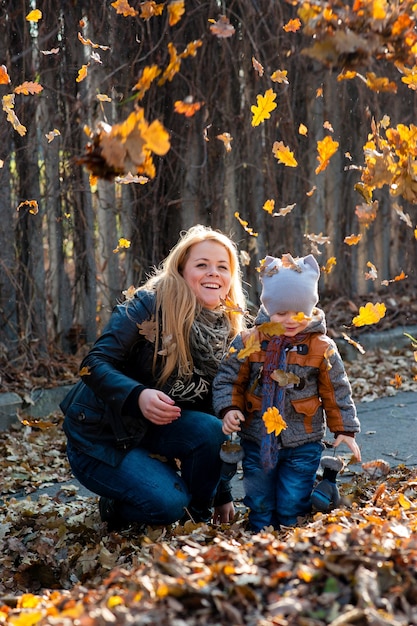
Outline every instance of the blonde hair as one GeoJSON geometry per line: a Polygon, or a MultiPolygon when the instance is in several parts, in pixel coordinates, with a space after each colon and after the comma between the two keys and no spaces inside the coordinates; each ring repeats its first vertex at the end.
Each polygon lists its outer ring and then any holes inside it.
{"type": "MultiPolygon", "coordinates": [[[[164,356],[164,365],[158,381],[158,386],[162,386],[175,369],[184,374],[191,374],[193,366],[193,362],[190,350],[190,334],[192,325],[200,306],[194,293],[181,274],[183,270],[193,245],[206,241],[212,241],[220,244],[227,250],[230,262],[231,280],[228,298],[243,311],[245,310],[245,298],[243,292],[237,248],[233,241],[227,236],[221,232],[202,225],[197,225],[181,233],[180,239],[154,273],[140,289],[156,290],[156,334],[154,361],[154,367],[160,347],[160,334],[162,334],[162,341],[167,343],[167,352],[164,356]]],[[[229,319],[231,339],[245,327],[244,316],[240,313],[225,310],[225,316],[229,319]]]]}

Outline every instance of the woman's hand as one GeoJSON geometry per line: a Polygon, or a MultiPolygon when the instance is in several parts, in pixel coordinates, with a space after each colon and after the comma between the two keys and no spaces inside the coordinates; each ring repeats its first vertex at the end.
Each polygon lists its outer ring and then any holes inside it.
{"type": "Polygon", "coordinates": [[[164,425],[169,424],[179,418],[181,414],[181,410],[169,396],[159,390],[147,388],[140,393],[138,401],[139,407],[145,418],[157,425],[164,425]]]}
{"type": "Polygon", "coordinates": [[[227,523],[231,522],[234,518],[235,514],[235,511],[233,502],[229,502],[215,507],[212,520],[214,524],[218,524],[227,523]]]}
{"type": "Polygon", "coordinates": [[[341,443],[345,443],[349,447],[357,461],[360,462],[361,460],[361,454],[360,449],[353,437],[346,435],[338,435],[333,445],[336,449],[341,443]]]}
{"type": "Polygon", "coordinates": [[[223,418],[223,424],[222,429],[224,434],[230,435],[234,432],[241,431],[240,423],[245,421],[245,417],[241,411],[237,409],[232,409],[227,412],[223,418]]]}

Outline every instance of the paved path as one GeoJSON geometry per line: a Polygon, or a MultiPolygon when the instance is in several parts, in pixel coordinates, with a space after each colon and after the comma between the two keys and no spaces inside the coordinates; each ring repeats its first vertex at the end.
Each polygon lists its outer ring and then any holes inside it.
{"type": "MultiPolygon", "coordinates": [[[[358,415],[361,422],[361,432],[357,437],[357,441],[361,449],[362,457],[362,462],[383,459],[393,466],[403,464],[409,467],[417,466],[417,392],[400,392],[396,395],[391,397],[382,397],[374,401],[357,404],[358,415]]],[[[242,500],[244,493],[241,472],[238,473],[233,481],[233,492],[236,500],[242,500]]],[[[62,483],[39,490],[31,495],[32,499],[41,493],[46,493],[52,496],[62,489],[62,483]]],[[[74,479],[67,484],[73,484],[79,487],[78,494],[84,496],[93,495],[74,479]]],[[[351,453],[346,446],[340,446],[337,453],[349,460],[351,453]]],[[[355,473],[362,472],[360,463],[350,465],[349,469],[355,473]]]]}

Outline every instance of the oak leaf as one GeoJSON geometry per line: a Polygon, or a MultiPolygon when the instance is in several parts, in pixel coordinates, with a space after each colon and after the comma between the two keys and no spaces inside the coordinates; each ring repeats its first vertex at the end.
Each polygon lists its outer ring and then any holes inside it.
{"type": "Polygon", "coordinates": [[[356,234],[351,234],[350,236],[346,236],[344,239],[344,243],[345,243],[350,246],[353,245],[357,245],[362,238],[362,234],[354,235],[356,234]]]}
{"type": "Polygon", "coordinates": [[[43,90],[43,87],[39,83],[30,81],[25,81],[13,90],[15,94],[31,95],[39,93],[43,90]]]}
{"type": "Polygon", "coordinates": [[[254,231],[251,227],[248,226],[248,222],[242,219],[240,216],[239,212],[234,212],[234,217],[236,218],[247,233],[254,237],[258,237],[258,233],[254,231]]]}
{"type": "Polygon", "coordinates": [[[273,82],[288,84],[289,84],[288,78],[287,77],[288,71],[286,70],[275,70],[270,77],[273,82]]]}
{"type": "Polygon", "coordinates": [[[210,32],[219,38],[229,38],[235,34],[235,29],[228,19],[226,15],[221,15],[217,21],[210,19],[209,22],[213,23],[210,27],[210,32]]]}
{"type": "Polygon", "coordinates": [[[274,433],[277,436],[279,436],[281,432],[287,428],[287,424],[276,407],[269,407],[264,413],[262,417],[264,423],[268,434],[274,433]]]}
{"type": "Polygon", "coordinates": [[[90,39],[85,39],[78,31],[78,38],[81,43],[86,46],[90,46],[95,49],[110,50],[109,46],[97,44],[92,42],[90,39]]]}
{"type": "Polygon", "coordinates": [[[294,156],[294,153],[281,141],[275,141],[273,145],[272,150],[273,154],[278,161],[289,167],[297,167],[298,163],[294,156]]]}
{"type": "Polygon", "coordinates": [[[28,21],[37,23],[41,18],[42,20],[42,12],[38,9],[34,9],[27,14],[25,19],[28,21]]]}
{"type": "Polygon", "coordinates": [[[111,6],[115,9],[117,14],[121,14],[125,17],[131,16],[132,17],[138,15],[138,11],[134,9],[134,8],[130,6],[128,0],[115,0],[117,1],[111,3],[111,6]]]}
{"type": "Polygon", "coordinates": [[[395,82],[391,81],[386,77],[378,77],[373,73],[371,72],[366,74],[366,85],[373,91],[377,93],[384,92],[393,93],[397,93],[397,86],[395,82]]]}
{"type": "Polygon", "coordinates": [[[283,27],[284,32],[297,32],[301,27],[301,22],[299,18],[289,20],[283,27]]]}
{"type": "Polygon", "coordinates": [[[221,307],[224,311],[229,312],[243,314],[245,313],[240,306],[234,303],[228,295],[225,299],[221,298],[220,297],[221,307]]]}
{"type": "Polygon", "coordinates": [[[251,105],[251,111],[253,114],[252,120],[251,122],[252,126],[257,126],[262,123],[266,120],[270,118],[270,113],[278,106],[275,102],[276,96],[272,89],[268,89],[264,95],[260,94],[257,95],[257,105],[251,105]]]}
{"type": "Polygon", "coordinates": [[[187,117],[192,117],[204,104],[204,102],[194,102],[191,96],[190,100],[186,99],[182,101],[180,100],[175,101],[174,106],[174,111],[177,113],[182,114],[187,117]]]}
{"type": "Polygon", "coordinates": [[[322,140],[317,142],[317,148],[318,154],[317,159],[319,162],[319,164],[315,171],[316,175],[326,169],[329,163],[330,159],[337,151],[339,146],[338,142],[333,140],[331,136],[327,136],[322,140]]]}
{"type": "Polygon", "coordinates": [[[171,0],[167,6],[168,13],[169,17],[169,26],[173,26],[179,22],[184,14],[185,13],[184,0],[171,0]]]}
{"type": "Polygon", "coordinates": [[[277,322],[268,321],[263,323],[259,325],[258,329],[262,332],[268,337],[279,336],[285,333],[285,328],[281,323],[277,322]]]}
{"type": "Polygon", "coordinates": [[[359,310],[359,315],[353,318],[352,322],[356,327],[360,327],[366,325],[371,325],[379,322],[385,315],[386,311],[386,307],[384,303],[379,303],[373,304],[369,301],[365,306],[361,306],[359,310]]]}
{"type": "Polygon", "coordinates": [[[294,204],[287,205],[286,207],[282,207],[276,212],[272,214],[272,217],[278,217],[285,216],[291,212],[294,208],[296,205],[296,203],[292,203],[294,204]]]}
{"type": "Polygon", "coordinates": [[[264,73],[264,68],[262,65],[256,58],[252,56],[252,65],[253,67],[260,77],[262,77],[264,73]]]}
{"type": "Polygon", "coordinates": [[[82,66],[79,70],[78,73],[76,80],[77,83],[82,82],[87,76],[88,71],[89,63],[83,65],[82,66]]]}
{"type": "Polygon", "coordinates": [[[5,65],[0,65],[0,84],[6,84],[10,83],[10,78],[8,74],[7,69],[5,65]]]}
{"type": "Polygon", "coordinates": [[[239,351],[237,356],[239,360],[244,359],[248,357],[252,354],[260,351],[261,349],[259,340],[256,335],[252,333],[244,340],[244,347],[239,351]]]}
{"type": "Polygon", "coordinates": [[[361,344],[354,340],[348,335],[346,333],[342,332],[342,335],[343,339],[356,348],[361,354],[365,354],[365,350],[361,344]]]}
{"type": "Polygon", "coordinates": [[[147,320],[139,324],[138,322],[137,326],[139,330],[139,334],[144,336],[146,339],[152,343],[155,343],[156,337],[156,332],[157,328],[155,319],[147,320]]]}
{"type": "Polygon", "coordinates": [[[273,199],[269,199],[267,200],[266,200],[262,208],[268,213],[271,215],[272,215],[275,205],[275,200],[273,199]]]}
{"type": "Polygon", "coordinates": [[[337,263],[336,258],[334,257],[330,257],[327,261],[325,266],[321,268],[324,273],[329,274],[330,274],[333,269],[333,268],[337,263]]]}
{"type": "Polygon", "coordinates": [[[139,79],[132,89],[139,92],[136,95],[137,99],[142,99],[145,94],[149,89],[152,83],[161,73],[161,69],[156,65],[150,65],[143,68],[142,73],[139,79]]]}
{"type": "Polygon", "coordinates": [[[164,3],[157,4],[154,0],[146,0],[140,3],[140,11],[141,9],[140,17],[146,21],[149,21],[152,17],[157,16],[162,14],[164,9],[164,3]]]}
{"type": "Polygon", "coordinates": [[[300,382],[300,378],[296,374],[279,369],[273,371],[270,375],[271,379],[278,383],[278,385],[282,387],[290,385],[298,385],[300,382]]]}

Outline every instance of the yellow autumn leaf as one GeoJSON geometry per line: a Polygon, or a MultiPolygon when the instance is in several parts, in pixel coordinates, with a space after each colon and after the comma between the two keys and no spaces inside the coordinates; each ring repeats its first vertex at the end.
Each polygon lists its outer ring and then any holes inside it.
{"type": "Polygon", "coordinates": [[[87,76],[88,71],[89,63],[88,63],[84,65],[79,69],[78,74],[76,80],[78,83],[83,81],[87,76]]]}
{"type": "Polygon", "coordinates": [[[275,70],[270,77],[273,82],[288,84],[289,84],[288,78],[287,77],[288,71],[286,70],[275,70]]]}
{"type": "Polygon", "coordinates": [[[112,102],[112,99],[106,94],[97,94],[96,97],[100,102],[112,102]]]}
{"type": "Polygon", "coordinates": [[[33,215],[37,215],[39,211],[38,201],[34,200],[25,200],[20,203],[17,208],[18,212],[23,206],[28,206],[29,208],[29,212],[33,215]]]}
{"type": "Polygon", "coordinates": [[[302,123],[300,123],[298,131],[300,135],[305,136],[308,134],[308,130],[307,126],[302,123]]]}
{"type": "Polygon", "coordinates": [[[257,95],[257,105],[251,105],[251,112],[253,113],[252,122],[251,121],[252,126],[257,126],[265,121],[265,120],[270,118],[270,113],[278,106],[275,102],[276,96],[272,89],[268,89],[264,95],[260,94],[257,95]]]}
{"type": "Polygon", "coordinates": [[[168,11],[169,19],[169,26],[173,26],[178,23],[181,19],[184,13],[185,13],[184,0],[171,0],[167,7],[168,11]]]}
{"type": "Polygon", "coordinates": [[[239,212],[235,211],[234,216],[236,218],[247,233],[254,237],[258,237],[258,233],[254,231],[251,227],[248,226],[248,222],[242,219],[240,216],[239,212]]]}
{"type": "Polygon", "coordinates": [[[142,99],[145,94],[149,89],[152,83],[161,73],[161,69],[156,65],[150,65],[143,68],[142,73],[139,79],[132,89],[134,91],[139,91],[136,95],[137,99],[142,99]]]}
{"type": "Polygon", "coordinates": [[[297,385],[300,383],[300,379],[297,375],[292,372],[288,372],[284,370],[279,369],[275,370],[271,373],[271,379],[278,383],[278,385],[282,387],[290,385],[297,385]]]}
{"type": "Polygon", "coordinates": [[[297,312],[296,315],[292,316],[291,319],[296,322],[300,323],[306,320],[308,321],[311,320],[311,317],[307,316],[304,312],[300,311],[301,312],[297,312]]]}
{"type": "Polygon", "coordinates": [[[288,20],[290,21],[282,27],[285,32],[296,32],[300,29],[301,25],[301,22],[299,18],[288,20]]]}
{"type": "Polygon", "coordinates": [[[0,84],[6,84],[10,83],[10,77],[9,77],[7,69],[5,65],[0,65],[0,84]]]}
{"type": "Polygon", "coordinates": [[[406,510],[410,509],[412,505],[410,501],[405,495],[404,493],[400,493],[399,497],[398,498],[398,502],[401,507],[406,510]]]}
{"type": "Polygon", "coordinates": [[[342,334],[343,339],[356,348],[361,354],[365,354],[365,350],[362,345],[354,340],[345,333],[343,331],[342,334]]]}
{"type": "Polygon", "coordinates": [[[272,150],[273,154],[278,161],[289,167],[297,167],[298,163],[294,156],[293,152],[291,152],[289,148],[281,141],[275,141],[273,145],[272,150]]]}
{"type": "Polygon", "coordinates": [[[366,74],[366,85],[373,91],[377,93],[384,92],[393,93],[397,93],[397,86],[395,82],[391,81],[386,77],[378,77],[373,73],[371,72],[366,74]]]}
{"type": "Polygon", "coordinates": [[[262,208],[268,213],[271,215],[274,209],[275,205],[275,200],[273,199],[269,199],[267,200],[266,200],[262,208]]]}
{"type": "Polygon", "coordinates": [[[333,268],[337,263],[336,258],[334,257],[330,257],[327,261],[325,266],[324,266],[321,268],[324,273],[329,274],[330,274],[333,269],[333,268]]]}
{"type": "Polygon", "coordinates": [[[91,375],[91,374],[90,370],[88,366],[85,366],[80,369],[79,374],[81,377],[91,375]]]}
{"type": "Polygon", "coordinates": [[[130,16],[134,17],[139,13],[135,9],[130,6],[127,0],[116,0],[115,2],[111,3],[111,6],[115,9],[117,14],[121,14],[125,17],[130,16]]]}
{"type": "Polygon", "coordinates": [[[47,137],[48,143],[52,142],[55,137],[60,136],[61,133],[60,132],[58,129],[54,129],[48,133],[45,134],[46,139],[47,137]]]}
{"type": "Polygon", "coordinates": [[[333,140],[331,136],[327,136],[322,140],[317,142],[317,149],[318,153],[317,160],[319,161],[319,165],[314,172],[317,174],[326,169],[329,163],[330,159],[337,151],[339,146],[338,142],[333,140]]]}
{"type": "Polygon", "coordinates": [[[259,352],[261,348],[260,343],[255,334],[250,334],[244,343],[244,348],[241,349],[238,354],[238,359],[244,359],[251,355],[252,353],[259,352]]]}
{"type": "Polygon", "coordinates": [[[270,337],[277,336],[284,334],[285,330],[284,326],[278,322],[274,322],[268,321],[270,322],[265,322],[259,325],[258,329],[266,335],[270,337]]]}
{"type": "Polygon", "coordinates": [[[25,19],[28,21],[37,23],[41,18],[42,20],[42,12],[38,9],[34,9],[27,14],[25,19]]]}
{"type": "Polygon", "coordinates": [[[360,327],[366,325],[371,325],[376,323],[380,321],[385,315],[386,311],[386,307],[384,303],[379,303],[373,304],[369,302],[364,306],[360,307],[359,311],[359,315],[353,318],[352,322],[356,327],[360,327]]]}
{"type": "Polygon", "coordinates": [[[287,428],[287,424],[281,415],[276,407],[269,407],[264,413],[262,417],[264,423],[268,434],[274,433],[277,437],[284,430],[287,428]]]}
{"type": "Polygon", "coordinates": [[[358,235],[351,234],[350,236],[346,236],[343,242],[350,246],[353,245],[357,245],[362,238],[362,234],[358,234],[358,235]]]}

